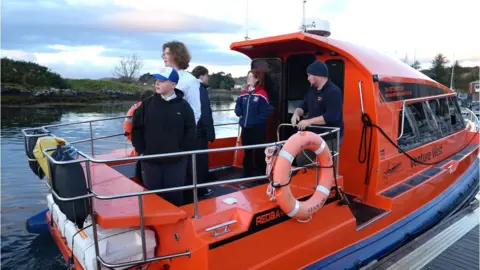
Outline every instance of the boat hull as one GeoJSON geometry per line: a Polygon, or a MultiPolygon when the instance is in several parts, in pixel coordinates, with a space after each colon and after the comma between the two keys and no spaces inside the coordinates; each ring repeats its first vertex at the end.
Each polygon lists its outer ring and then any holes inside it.
{"type": "Polygon", "coordinates": [[[304,268],[305,270],[322,269],[354,269],[367,264],[372,261],[382,257],[412,238],[415,235],[422,232],[437,223],[468,197],[475,194],[478,188],[479,176],[479,158],[477,158],[456,182],[433,200],[416,211],[371,237],[342,250],[330,256],[304,268]]]}

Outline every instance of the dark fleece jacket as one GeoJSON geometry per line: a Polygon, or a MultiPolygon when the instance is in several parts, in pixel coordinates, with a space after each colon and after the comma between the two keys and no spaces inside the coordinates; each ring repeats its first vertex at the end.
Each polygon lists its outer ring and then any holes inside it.
{"type": "MultiPolygon", "coordinates": [[[[188,102],[183,99],[184,94],[181,90],[175,89],[176,98],[168,101],[164,100],[161,95],[157,93],[143,101],[140,107],[137,108],[133,116],[132,139],[132,143],[136,151],[140,154],[146,155],[170,153],[175,152],[186,151],[194,149],[194,143],[196,136],[196,129],[193,111],[188,102]]],[[[162,158],[153,161],[159,163],[170,162],[178,160],[178,158],[162,158]]]]}

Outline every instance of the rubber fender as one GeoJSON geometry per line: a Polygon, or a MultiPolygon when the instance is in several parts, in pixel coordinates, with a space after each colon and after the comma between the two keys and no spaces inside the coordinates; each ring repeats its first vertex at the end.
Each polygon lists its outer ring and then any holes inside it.
{"type": "MultiPolygon", "coordinates": [[[[49,163],[52,176],[51,180],[53,189],[60,197],[69,198],[80,196],[88,194],[85,174],[83,168],[80,163],[56,165],[52,163],[49,163]]],[[[54,195],[54,200],[62,212],[66,215],[67,219],[76,224],[79,229],[82,229],[85,220],[90,213],[90,199],[83,199],[66,202],[58,200],[54,195]]],[[[58,145],[56,150],[52,155],[53,158],[58,161],[68,161],[73,159],[69,154],[65,152],[61,145],[58,145]]]]}

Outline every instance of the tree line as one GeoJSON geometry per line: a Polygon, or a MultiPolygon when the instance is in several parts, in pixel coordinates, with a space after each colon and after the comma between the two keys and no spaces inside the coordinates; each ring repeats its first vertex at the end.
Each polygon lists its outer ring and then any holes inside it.
{"type": "MultiPolygon", "coordinates": [[[[230,90],[235,87],[236,81],[232,76],[230,73],[225,74],[224,72],[219,72],[217,73],[213,73],[209,74],[209,84],[207,85],[213,89],[225,89],[230,90]]],[[[156,81],[155,80],[151,75],[150,73],[145,73],[139,77],[138,81],[143,84],[145,83],[148,84],[152,84],[156,81]]]]}
{"type": "Polygon", "coordinates": [[[70,88],[70,84],[58,74],[45,67],[32,62],[22,61],[18,61],[7,58],[1,58],[1,80],[2,84],[7,83],[25,86],[28,87],[52,87],[62,89],[70,88]]]}
{"type": "MultiPolygon", "coordinates": [[[[7,58],[1,58],[1,82],[6,83],[20,85],[27,87],[53,87],[63,89],[71,88],[69,81],[63,78],[58,74],[43,66],[32,62],[14,60],[7,58]]],[[[452,69],[452,65],[448,65],[449,61],[445,55],[438,53],[431,62],[431,67],[427,69],[421,69],[420,61],[414,61],[411,67],[421,72],[436,81],[448,87],[452,84],[454,90],[461,92],[468,90],[470,82],[479,80],[479,67],[462,67],[457,60],[453,65],[453,80],[451,80],[452,69]]],[[[134,54],[131,56],[123,57],[114,68],[113,72],[114,78],[109,78],[112,80],[132,84],[149,84],[155,82],[148,72],[138,77],[140,71],[143,66],[143,61],[134,54]]],[[[246,77],[233,78],[230,73],[219,72],[217,73],[211,73],[209,77],[209,86],[214,89],[233,89],[236,84],[244,85],[246,82],[246,77]]],[[[405,58],[404,62],[407,62],[405,58]]]]}
{"type": "MultiPolygon", "coordinates": [[[[421,69],[420,62],[415,60],[411,67],[418,70],[432,79],[448,87],[452,86],[452,88],[459,92],[464,92],[468,91],[469,87],[469,83],[475,81],[479,80],[480,71],[478,66],[474,67],[464,67],[460,65],[458,61],[453,62],[453,70],[452,65],[448,65],[449,61],[445,55],[441,53],[438,53],[431,62],[431,67],[427,69],[421,69]],[[453,73],[453,80],[452,77],[452,71],[453,73]]],[[[405,58],[404,62],[407,62],[405,58]]]]}

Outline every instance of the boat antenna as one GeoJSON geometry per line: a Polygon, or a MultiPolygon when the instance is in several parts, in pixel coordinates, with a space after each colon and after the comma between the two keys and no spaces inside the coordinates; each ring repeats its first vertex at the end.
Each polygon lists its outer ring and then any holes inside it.
{"type": "Polygon", "coordinates": [[[452,89],[453,91],[454,77],[454,68],[456,63],[455,58],[455,52],[453,52],[453,60],[452,69],[451,76],[450,85],[450,89],[452,89]]]}
{"type": "Polygon", "coordinates": [[[306,0],[303,0],[302,9],[302,24],[301,29],[305,32],[306,32],[307,26],[306,27],[305,14],[306,0]]]}
{"type": "Polygon", "coordinates": [[[250,39],[248,35],[248,27],[249,29],[248,24],[248,4],[249,0],[246,0],[246,22],[245,29],[246,27],[245,32],[246,30],[245,40],[246,40],[250,39]]]}

